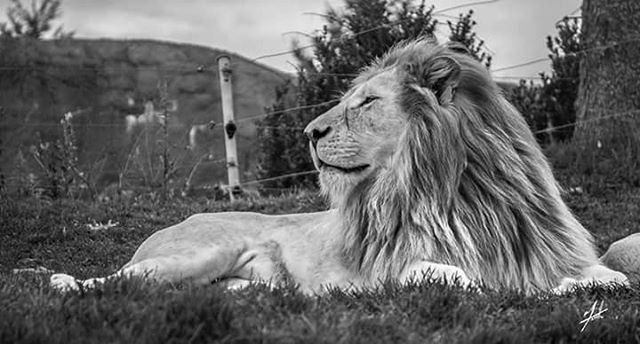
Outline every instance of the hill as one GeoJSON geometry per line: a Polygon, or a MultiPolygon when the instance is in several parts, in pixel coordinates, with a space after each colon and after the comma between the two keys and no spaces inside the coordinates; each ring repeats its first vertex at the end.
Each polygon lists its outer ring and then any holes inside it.
{"type": "Polygon", "coordinates": [[[75,130],[80,165],[99,167],[99,184],[103,186],[117,182],[121,173],[129,183],[151,182],[157,172],[157,148],[168,141],[172,161],[179,167],[176,176],[185,179],[197,164],[193,177],[194,184],[215,184],[226,180],[224,144],[217,58],[225,54],[231,58],[236,120],[238,120],[238,140],[241,180],[252,180],[256,168],[255,125],[241,119],[258,115],[275,101],[275,88],[289,80],[288,75],[233,53],[206,47],[148,40],[88,40],[84,39],[54,40],[0,39],[0,137],[2,141],[1,169],[11,177],[17,175],[19,168],[38,175],[43,168],[34,161],[30,147],[41,142],[53,142],[61,136],[60,121],[64,113],[73,112],[72,124],[75,130]],[[163,140],[161,123],[162,105],[158,86],[166,81],[169,116],[167,123],[169,140],[163,140]],[[212,121],[217,124],[211,131],[206,126],[212,121]]]}

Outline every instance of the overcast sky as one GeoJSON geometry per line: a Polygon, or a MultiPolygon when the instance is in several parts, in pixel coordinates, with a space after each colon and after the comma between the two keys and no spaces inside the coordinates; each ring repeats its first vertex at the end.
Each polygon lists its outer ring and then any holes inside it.
{"type": "MultiPolygon", "coordinates": [[[[344,0],[81,0],[63,0],[62,8],[63,12],[62,22],[67,30],[74,30],[78,38],[146,38],[190,43],[228,50],[252,58],[288,50],[291,46],[291,40],[296,37],[306,44],[306,38],[293,32],[312,33],[323,26],[323,18],[309,13],[324,13],[329,6],[341,8],[344,0]]],[[[456,16],[472,7],[475,12],[474,17],[478,23],[476,30],[479,37],[485,40],[493,55],[493,70],[545,57],[548,53],[545,46],[545,36],[555,33],[555,23],[565,15],[576,12],[580,5],[580,0],[499,0],[493,3],[480,4],[450,10],[443,13],[456,16]]],[[[549,71],[549,63],[545,61],[529,66],[496,72],[494,76],[535,76],[539,71],[549,71]]],[[[260,62],[285,71],[293,71],[291,55],[261,59],[260,62]]],[[[426,3],[435,5],[436,11],[475,1],[473,0],[431,0],[426,3]]],[[[10,0],[0,0],[2,11],[8,7],[10,0]]],[[[448,30],[444,25],[439,27],[441,37],[447,34],[448,30]]],[[[439,21],[446,21],[447,17],[438,17],[439,21]]],[[[22,0],[25,4],[31,0],[22,0]]]]}

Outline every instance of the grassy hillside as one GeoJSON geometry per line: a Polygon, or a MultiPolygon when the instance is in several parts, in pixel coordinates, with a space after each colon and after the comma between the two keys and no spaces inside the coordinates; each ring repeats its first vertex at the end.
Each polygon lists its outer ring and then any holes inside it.
{"type": "MultiPolygon", "coordinates": [[[[190,285],[159,285],[136,280],[121,280],[108,283],[104,289],[60,295],[47,286],[48,274],[12,273],[13,269],[42,267],[75,275],[80,278],[111,273],[127,261],[140,243],[154,231],[183,219],[195,212],[237,210],[270,213],[312,211],[326,208],[323,200],[314,193],[298,193],[275,198],[243,200],[234,203],[176,199],[162,205],[144,196],[102,204],[64,200],[50,201],[27,199],[0,200],[0,329],[0,342],[95,343],[111,342],[130,343],[186,342],[351,343],[429,342],[442,343],[486,343],[587,342],[593,343],[634,342],[640,334],[640,314],[637,301],[640,297],[640,285],[628,290],[584,290],[567,296],[525,297],[516,293],[486,291],[478,294],[439,285],[424,284],[405,286],[387,285],[376,291],[345,293],[337,291],[321,297],[304,297],[292,287],[270,290],[258,286],[237,292],[227,292],[216,286],[198,287],[190,285]],[[583,316],[597,301],[596,312],[601,304],[605,310],[601,318],[592,320],[581,333],[583,316]],[[87,225],[110,222],[118,224],[110,229],[93,230],[87,225]]],[[[594,234],[601,252],[614,240],[640,230],[640,189],[620,188],[598,192],[567,195],[568,203],[581,220],[594,234]]]]}
{"type": "MultiPolygon", "coordinates": [[[[211,162],[225,158],[217,58],[223,54],[231,57],[236,119],[240,120],[263,113],[266,107],[274,104],[275,88],[282,85],[290,76],[233,53],[207,47],[147,40],[90,40],[82,39],[45,41],[24,39],[1,39],[0,44],[0,133],[4,149],[0,157],[0,168],[8,173],[15,165],[21,151],[29,169],[39,172],[29,152],[29,147],[40,142],[51,142],[60,137],[60,120],[63,114],[70,111],[77,112],[72,121],[75,128],[80,162],[86,166],[104,160],[106,164],[98,171],[103,184],[113,183],[122,171],[129,155],[138,146],[144,148],[158,146],[157,125],[145,132],[142,125],[127,133],[125,126],[127,115],[139,115],[145,112],[145,102],[152,101],[157,112],[161,108],[158,84],[165,80],[167,84],[167,99],[175,110],[171,112],[168,127],[169,144],[172,157],[183,168],[178,172],[183,177],[196,162],[207,154],[211,158],[202,160],[194,178],[196,183],[212,183],[226,178],[224,164],[211,162]],[[194,149],[187,149],[189,132],[194,125],[206,124],[212,121],[218,124],[214,129],[199,132],[194,149]]],[[[255,129],[252,120],[238,124],[238,145],[241,170],[249,174],[240,176],[244,180],[251,179],[256,163],[255,148],[255,129]]]]}

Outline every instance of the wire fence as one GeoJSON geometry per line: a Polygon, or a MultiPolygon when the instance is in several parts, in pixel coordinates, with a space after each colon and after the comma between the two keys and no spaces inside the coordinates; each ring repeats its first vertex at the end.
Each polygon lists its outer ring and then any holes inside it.
{"type": "MultiPolygon", "coordinates": [[[[564,56],[575,56],[587,53],[588,52],[600,51],[605,50],[610,48],[614,48],[624,44],[640,42],[640,37],[635,37],[635,36],[623,41],[610,42],[607,44],[591,48],[583,49],[579,51],[565,54],[564,56]]],[[[549,56],[535,59],[521,63],[503,67],[491,70],[493,73],[498,72],[520,68],[531,65],[549,61],[549,56]]]]}
{"type": "MultiPolygon", "coordinates": [[[[582,124],[602,121],[620,117],[627,116],[635,114],[640,113],[640,110],[632,110],[628,111],[619,112],[611,114],[604,115],[594,118],[583,120],[561,125],[556,126],[540,130],[534,131],[533,134],[539,134],[551,132],[556,131],[560,129],[568,128],[578,126],[582,124]]],[[[598,110],[605,113],[607,112],[603,109],[598,110]]],[[[590,111],[596,111],[595,108],[590,111]]]]}
{"type": "MultiPolygon", "coordinates": [[[[253,121],[273,115],[313,109],[327,106],[337,103],[340,99],[335,99],[315,104],[298,106],[248,115],[236,120],[237,124],[253,121]]],[[[534,131],[533,134],[542,134],[577,126],[584,123],[607,120],[639,113],[640,110],[614,113],[587,120],[577,121],[534,131]]],[[[193,64],[193,66],[168,68],[160,68],[156,66],[139,66],[134,69],[145,68],[155,70],[161,69],[177,72],[195,72],[199,73],[218,72],[211,65],[201,64],[193,64]]],[[[239,185],[243,187],[269,182],[282,179],[317,174],[316,170],[294,172],[267,178],[248,180],[239,185]]],[[[604,50],[626,44],[640,42],[640,37],[632,37],[627,40],[612,42],[565,55],[578,55],[600,50],[604,50]]],[[[456,9],[478,5],[483,5],[497,2],[500,0],[487,0],[467,3],[432,12],[432,16],[441,16],[453,19],[459,18],[443,13],[456,9]]],[[[549,56],[545,56],[516,64],[492,69],[492,74],[550,61],[549,56]]],[[[27,127],[59,127],[61,123],[53,122],[0,122],[0,126],[14,127],[18,126],[27,127]]],[[[254,124],[253,128],[283,131],[302,131],[305,127],[297,126],[280,126],[254,124]]],[[[295,49],[258,56],[250,61],[255,61],[293,53],[298,50],[314,47],[314,44],[299,46],[295,49]]],[[[391,26],[400,24],[404,21],[397,21],[392,23],[374,27],[348,35],[340,39],[350,39],[373,31],[387,28],[391,26]]],[[[541,75],[535,76],[493,76],[497,80],[540,80],[541,75]]],[[[43,70],[51,67],[43,66],[30,66],[22,67],[0,66],[0,71],[13,70],[43,70]]],[[[124,127],[125,124],[107,123],[83,123],[82,126],[97,128],[124,127]]],[[[357,74],[345,73],[330,73],[317,72],[309,74],[350,78],[357,76],[357,74]]],[[[106,66],[101,68],[110,71],[132,71],[133,67],[106,66]]],[[[210,159],[208,163],[219,164],[226,163],[226,159],[210,159]]],[[[94,66],[70,66],[70,68],[96,70],[94,66]]],[[[170,124],[165,127],[176,129],[185,129],[185,125],[175,126],[170,124]]],[[[580,9],[578,8],[565,17],[572,17],[580,9]]],[[[221,126],[216,126],[208,130],[218,130],[225,129],[221,126]]],[[[14,181],[16,178],[6,178],[5,181],[14,181]]]]}

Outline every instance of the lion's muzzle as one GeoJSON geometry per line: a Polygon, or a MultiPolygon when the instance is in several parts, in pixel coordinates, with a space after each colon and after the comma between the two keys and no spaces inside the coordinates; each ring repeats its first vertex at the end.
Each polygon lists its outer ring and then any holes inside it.
{"type": "MultiPolygon", "coordinates": [[[[319,156],[318,148],[310,141],[310,152],[315,168],[321,172],[329,170],[336,171],[343,173],[356,173],[361,172],[365,170],[370,166],[369,164],[355,163],[351,163],[343,161],[334,162],[330,159],[324,159],[319,156]]],[[[328,154],[335,159],[337,156],[339,159],[340,155],[338,154],[332,154],[328,154]]],[[[356,156],[353,154],[347,154],[346,157],[351,157],[356,156]]]]}

